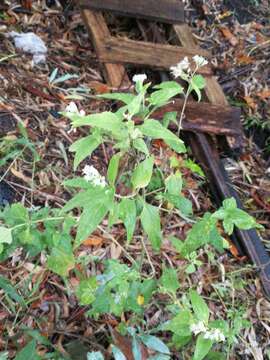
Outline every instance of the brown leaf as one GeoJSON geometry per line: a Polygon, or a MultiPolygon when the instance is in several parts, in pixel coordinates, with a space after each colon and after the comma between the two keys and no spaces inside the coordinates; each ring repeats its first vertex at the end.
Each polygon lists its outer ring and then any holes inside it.
{"type": "Polygon", "coordinates": [[[237,39],[227,27],[221,27],[220,30],[225,38],[230,42],[232,46],[236,46],[238,44],[238,40],[237,39]]]}
{"type": "MultiPolygon", "coordinates": [[[[134,357],[132,351],[132,341],[127,337],[125,337],[120,334],[115,330],[110,327],[110,329],[111,335],[115,345],[118,347],[125,356],[127,360],[134,360],[134,357]]],[[[149,356],[147,349],[144,345],[141,345],[141,359],[143,360],[147,360],[149,356]]]]}
{"type": "Polygon", "coordinates": [[[22,180],[26,183],[30,185],[32,184],[32,179],[28,177],[21,172],[16,170],[16,169],[12,167],[11,169],[10,169],[13,175],[22,180]]]}
{"type": "Polygon", "coordinates": [[[246,65],[254,63],[254,59],[251,57],[245,54],[239,54],[237,57],[237,63],[242,65],[246,65]]]}
{"type": "Polygon", "coordinates": [[[102,244],[104,240],[103,238],[98,236],[92,235],[83,242],[83,245],[88,246],[98,246],[102,244]]]}
{"type": "Polygon", "coordinates": [[[103,83],[101,83],[97,81],[92,81],[89,83],[89,87],[94,90],[97,94],[103,94],[111,92],[112,88],[107,85],[103,83]]]}
{"type": "Polygon", "coordinates": [[[257,107],[257,105],[252,97],[248,96],[245,96],[244,99],[248,106],[253,110],[255,110],[257,107]]]}
{"type": "Polygon", "coordinates": [[[256,94],[260,99],[264,100],[268,98],[270,98],[270,89],[266,89],[256,94]]]}

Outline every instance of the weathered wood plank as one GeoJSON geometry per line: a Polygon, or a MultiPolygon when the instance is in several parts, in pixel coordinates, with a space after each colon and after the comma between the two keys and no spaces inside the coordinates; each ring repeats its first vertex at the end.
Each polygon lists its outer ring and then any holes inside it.
{"type": "Polygon", "coordinates": [[[180,23],[184,22],[184,7],[182,3],[178,0],[135,0],[90,0],[81,0],[80,3],[81,7],[94,10],[110,11],[122,15],[131,17],[140,18],[168,23],[180,23]]]}
{"type": "MultiPolygon", "coordinates": [[[[96,52],[99,57],[102,55],[103,44],[106,39],[110,38],[111,35],[104,18],[101,12],[97,12],[88,10],[82,10],[82,16],[85,24],[92,39],[94,47],[96,52]]],[[[123,66],[119,64],[113,64],[108,62],[108,63],[103,64],[104,68],[104,73],[106,80],[110,86],[117,88],[124,86],[128,84],[128,79],[123,66]]]]}
{"type": "MultiPolygon", "coordinates": [[[[190,131],[197,132],[195,131],[210,133],[208,134],[237,136],[238,137],[242,136],[242,132],[240,120],[240,109],[236,107],[222,106],[218,106],[202,102],[188,102],[185,111],[185,117],[182,123],[182,129],[185,131],[190,131]]],[[[159,120],[168,112],[176,111],[179,115],[184,104],[184,100],[175,100],[174,102],[163,107],[152,114],[152,118],[159,120]]],[[[175,129],[177,125],[171,125],[171,128],[175,129]]]]}
{"type": "MultiPolygon", "coordinates": [[[[106,62],[140,65],[160,69],[164,69],[168,70],[171,66],[175,65],[186,57],[191,57],[197,54],[204,56],[208,54],[202,49],[199,51],[187,48],[162,44],[156,44],[148,42],[137,41],[121,38],[108,38],[101,44],[99,56],[101,61],[106,62]]],[[[211,67],[207,65],[201,68],[199,72],[205,75],[212,75],[211,67]]]]}

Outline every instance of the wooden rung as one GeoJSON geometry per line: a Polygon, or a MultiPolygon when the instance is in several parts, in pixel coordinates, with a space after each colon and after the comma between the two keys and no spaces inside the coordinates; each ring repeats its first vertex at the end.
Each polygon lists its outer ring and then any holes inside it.
{"type": "MultiPolygon", "coordinates": [[[[232,136],[242,138],[242,130],[240,120],[240,116],[241,112],[239,108],[226,106],[219,106],[203,102],[191,102],[193,101],[187,103],[185,111],[185,117],[182,124],[183,131],[196,131],[209,133],[210,134],[232,136]]],[[[178,112],[179,117],[184,104],[184,100],[175,100],[174,102],[165,106],[153,113],[151,117],[160,121],[166,113],[174,111],[178,112]]]]}
{"type": "Polygon", "coordinates": [[[94,10],[109,11],[114,12],[118,14],[131,17],[140,18],[168,23],[180,23],[184,22],[184,7],[182,3],[177,0],[109,0],[81,0],[80,3],[81,7],[94,10]]]}
{"type": "MultiPolygon", "coordinates": [[[[196,54],[204,56],[208,54],[202,49],[199,51],[177,46],[150,43],[150,42],[137,41],[121,38],[108,38],[99,46],[99,59],[104,62],[115,63],[124,63],[145,66],[160,69],[164,69],[169,70],[171,66],[176,65],[179,61],[183,60],[186,56],[190,58],[196,54]]],[[[198,72],[204,75],[212,75],[211,67],[207,65],[201,68],[198,72]]]]}

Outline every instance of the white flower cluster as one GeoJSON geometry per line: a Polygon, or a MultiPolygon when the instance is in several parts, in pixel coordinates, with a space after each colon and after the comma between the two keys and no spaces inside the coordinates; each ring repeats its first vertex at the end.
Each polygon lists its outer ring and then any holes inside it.
{"type": "Polygon", "coordinates": [[[198,334],[203,332],[204,334],[207,330],[207,329],[202,321],[199,321],[201,322],[191,324],[190,328],[191,332],[195,335],[199,335],[198,334]]]}
{"type": "Polygon", "coordinates": [[[95,186],[105,187],[107,184],[105,178],[106,177],[101,176],[97,169],[93,166],[86,165],[83,170],[83,172],[85,180],[89,181],[90,182],[95,186]]]}
{"type": "Polygon", "coordinates": [[[217,328],[213,329],[207,329],[205,325],[202,321],[197,322],[199,323],[195,323],[191,324],[190,329],[191,331],[195,336],[201,333],[205,334],[203,335],[204,339],[208,339],[212,340],[216,342],[224,342],[225,340],[225,336],[221,330],[217,328]]]}
{"type": "Polygon", "coordinates": [[[86,114],[84,110],[80,110],[80,112],[75,102],[70,102],[70,104],[66,107],[65,111],[70,113],[75,114],[82,116],[85,116],[86,114]]]}
{"type": "Polygon", "coordinates": [[[204,339],[208,339],[212,340],[216,342],[224,342],[225,340],[225,336],[221,330],[217,328],[216,329],[212,329],[204,333],[204,339]]]}
{"type": "MultiPolygon", "coordinates": [[[[191,65],[189,61],[188,57],[186,57],[175,66],[173,66],[170,68],[173,76],[175,77],[173,78],[181,77],[185,72],[185,70],[188,74],[191,73],[191,65]]],[[[196,70],[195,71],[199,68],[208,64],[208,61],[203,57],[199,55],[195,55],[192,59],[196,66],[196,70]]]]}
{"type": "Polygon", "coordinates": [[[145,74],[137,74],[133,76],[132,80],[134,83],[141,82],[143,83],[147,78],[147,75],[145,74]]]}

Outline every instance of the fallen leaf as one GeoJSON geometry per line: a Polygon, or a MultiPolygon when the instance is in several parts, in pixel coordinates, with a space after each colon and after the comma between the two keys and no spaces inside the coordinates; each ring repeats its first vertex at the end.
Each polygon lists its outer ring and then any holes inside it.
{"type": "Polygon", "coordinates": [[[270,89],[266,89],[256,94],[260,99],[264,100],[268,98],[270,98],[270,89]]]}
{"type": "Polygon", "coordinates": [[[83,243],[83,245],[88,246],[98,246],[102,244],[104,240],[102,237],[97,236],[93,235],[86,239],[83,243]]]}
{"type": "Polygon", "coordinates": [[[220,30],[225,38],[230,42],[232,46],[236,46],[238,44],[238,40],[237,39],[227,27],[221,27],[220,30]]]}
{"type": "Polygon", "coordinates": [[[10,170],[13,175],[22,180],[26,183],[30,185],[32,184],[32,179],[28,177],[21,172],[16,170],[16,169],[12,167],[10,170]]]}
{"type": "Polygon", "coordinates": [[[246,65],[254,63],[254,59],[251,57],[245,54],[239,54],[237,57],[237,63],[242,65],[246,65]]]}
{"type": "Polygon", "coordinates": [[[97,94],[103,94],[111,92],[112,89],[107,84],[101,83],[97,81],[92,81],[89,83],[89,87],[94,90],[97,94]]]}
{"type": "MultiPolygon", "coordinates": [[[[120,334],[115,330],[110,327],[110,330],[112,338],[114,343],[121,351],[125,356],[127,360],[134,360],[134,357],[132,351],[132,341],[127,337],[125,337],[120,334]]],[[[147,349],[144,345],[141,345],[141,360],[146,360],[150,357],[149,356],[147,349]]]]}
{"type": "Polygon", "coordinates": [[[248,106],[249,107],[253,110],[255,110],[257,107],[257,105],[252,97],[248,96],[245,96],[244,99],[248,106]]]}

